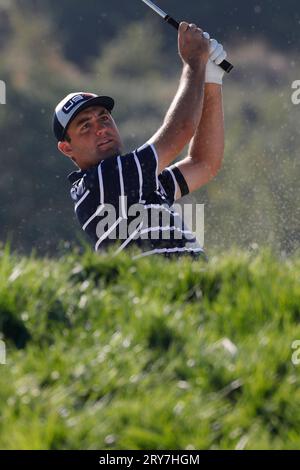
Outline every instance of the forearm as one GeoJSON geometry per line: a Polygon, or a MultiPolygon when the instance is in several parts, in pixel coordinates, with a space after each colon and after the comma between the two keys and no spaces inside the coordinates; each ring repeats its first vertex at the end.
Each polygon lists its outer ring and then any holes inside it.
{"type": "Polygon", "coordinates": [[[195,163],[202,163],[208,166],[214,175],[219,169],[222,162],[224,151],[224,116],[223,109],[222,86],[215,84],[209,83],[205,85],[204,101],[202,115],[197,129],[189,147],[189,155],[195,163]]]}
{"type": "Polygon", "coordinates": [[[203,107],[204,89],[206,64],[204,63],[192,69],[188,64],[184,65],[178,90],[165,117],[163,127],[172,135],[176,136],[180,133],[186,136],[186,143],[190,140],[195,133],[200,121],[203,107]]]}

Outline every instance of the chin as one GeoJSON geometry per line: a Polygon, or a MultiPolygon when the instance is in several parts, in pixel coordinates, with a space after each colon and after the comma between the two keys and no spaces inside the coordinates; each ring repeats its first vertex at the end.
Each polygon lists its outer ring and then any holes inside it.
{"type": "Polygon", "coordinates": [[[113,149],[108,149],[105,151],[99,151],[97,155],[98,161],[98,162],[102,160],[106,159],[120,155],[120,154],[119,150],[112,148],[113,149]]]}

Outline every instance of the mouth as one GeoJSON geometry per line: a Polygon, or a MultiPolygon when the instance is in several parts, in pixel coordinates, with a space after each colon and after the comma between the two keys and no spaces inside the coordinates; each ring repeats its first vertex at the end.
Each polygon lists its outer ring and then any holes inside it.
{"type": "Polygon", "coordinates": [[[101,148],[113,142],[111,141],[113,140],[108,140],[110,139],[106,140],[102,142],[97,145],[98,148],[101,148]]]}

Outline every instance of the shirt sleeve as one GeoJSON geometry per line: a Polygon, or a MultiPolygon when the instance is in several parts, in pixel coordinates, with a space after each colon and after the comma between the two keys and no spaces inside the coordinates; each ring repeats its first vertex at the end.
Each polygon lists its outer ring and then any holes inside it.
{"type": "Polygon", "coordinates": [[[153,145],[145,144],[145,145],[130,153],[122,156],[112,157],[102,161],[98,166],[94,168],[92,174],[89,175],[89,183],[94,185],[96,180],[98,180],[100,204],[117,204],[120,197],[126,196],[128,205],[142,202],[151,193],[159,189],[158,172],[158,158],[155,149],[153,145]]]}
{"type": "Polygon", "coordinates": [[[179,199],[185,195],[189,194],[189,189],[185,179],[178,167],[174,164],[173,166],[167,167],[163,170],[159,176],[159,183],[166,194],[169,201],[171,205],[176,201],[176,194],[178,190],[180,195],[177,199],[179,199]]]}

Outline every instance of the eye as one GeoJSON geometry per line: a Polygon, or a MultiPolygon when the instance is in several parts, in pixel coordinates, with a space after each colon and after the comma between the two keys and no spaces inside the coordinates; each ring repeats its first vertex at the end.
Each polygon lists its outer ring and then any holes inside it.
{"type": "Polygon", "coordinates": [[[81,130],[85,130],[89,128],[89,123],[85,123],[82,127],[81,130]]]}

